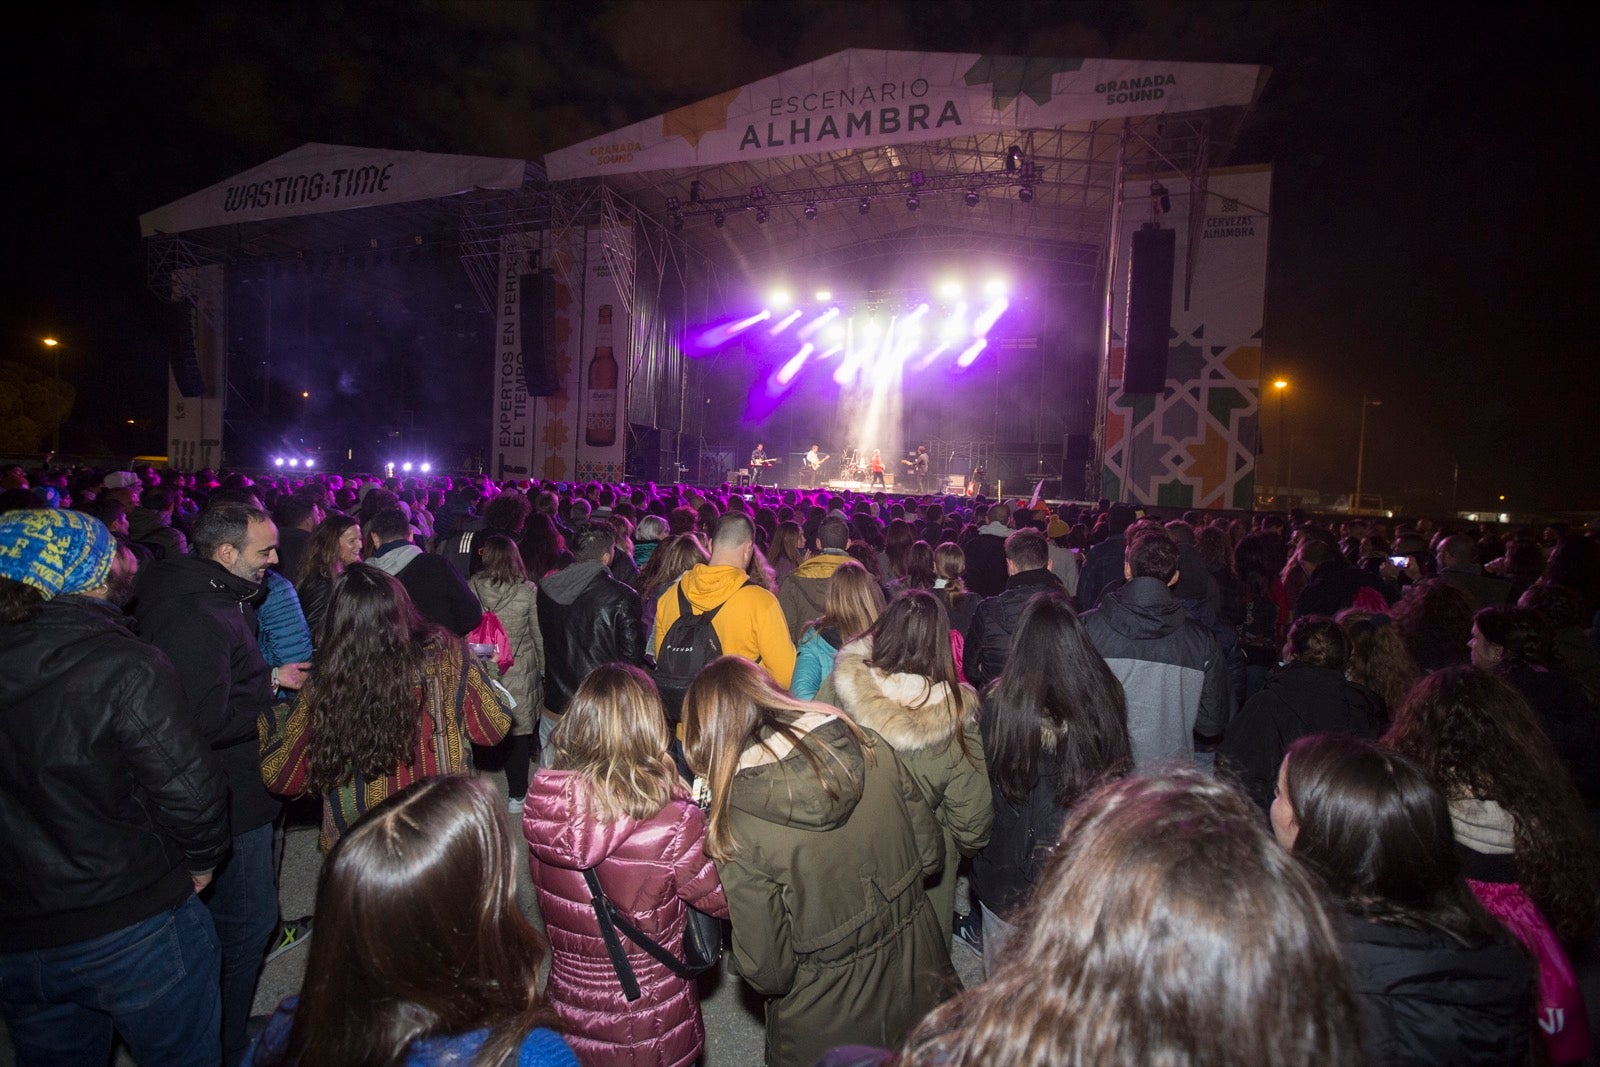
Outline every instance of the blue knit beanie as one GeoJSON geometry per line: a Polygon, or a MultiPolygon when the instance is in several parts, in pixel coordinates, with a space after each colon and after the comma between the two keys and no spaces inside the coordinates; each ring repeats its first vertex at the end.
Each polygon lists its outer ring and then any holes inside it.
{"type": "Polygon", "coordinates": [[[115,541],[107,528],[99,521],[79,512],[67,510],[27,509],[0,514],[0,576],[35,587],[47,598],[81,592],[105,584],[116,549],[115,541]]]}

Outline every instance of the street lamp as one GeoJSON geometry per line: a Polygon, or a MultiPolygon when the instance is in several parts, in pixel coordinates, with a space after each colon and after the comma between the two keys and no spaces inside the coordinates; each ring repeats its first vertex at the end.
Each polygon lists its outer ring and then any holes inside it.
{"type": "Polygon", "coordinates": [[[1277,478],[1279,495],[1283,495],[1287,484],[1292,484],[1292,469],[1286,478],[1284,469],[1286,426],[1284,401],[1289,382],[1285,379],[1280,378],[1271,382],[1278,396],[1279,426],[1279,445],[1278,458],[1274,465],[1277,478]]]}
{"type": "MultiPolygon", "coordinates": [[[[56,394],[60,393],[60,352],[59,341],[53,337],[46,337],[41,339],[41,343],[50,350],[53,357],[53,378],[56,394]]],[[[60,420],[57,420],[53,431],[52,450],[52,455],[59,452],[59,440],[60,420]]]]}
{"type": "Polygon", "coordinates": [[[1358,457],[1356,479],[1355,495],[1351,503],[1350,511],[1353,515],[1360,507],[1361,499],[1364,463],[1364,449],[1367,408],[1381,406],[1381,399],[1369,399],[1364,393],[1361,403],[1360,426],[1358,441],[1358,457]]]}

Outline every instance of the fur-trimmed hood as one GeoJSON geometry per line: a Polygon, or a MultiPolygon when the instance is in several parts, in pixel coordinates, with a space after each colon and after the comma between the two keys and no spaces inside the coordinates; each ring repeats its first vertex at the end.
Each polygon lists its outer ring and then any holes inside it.
{"type": "Polygon", "coordinates": [[[876,732],[897,751],[905,752],[942,747],[962,730],[967,720],[974,717],[979,703],[974,689],[961,683],[953,694],[944,682],[929,687],[925,679],[910,674],[887,674],[867,665],[872,646],[869,639],[864,638],[848,643],[836,657],[832,678],[840,706],[857,723],[876,732]]]}

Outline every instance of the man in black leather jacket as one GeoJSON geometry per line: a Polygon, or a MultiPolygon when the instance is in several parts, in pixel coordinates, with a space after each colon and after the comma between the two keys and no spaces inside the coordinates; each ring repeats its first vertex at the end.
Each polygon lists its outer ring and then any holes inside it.
{"type": "Polygon", "coordinates": [[[106,1063],[116,1028],[140,1063],[213,1064],[220,1058],[219,953],[211,918],[196,896],[228,849],[227,790],[187,712],[181,683],[165,655],[134,637],[118,605],[131,591],[131,554],[112,567],[115,542],[99,521],[75,512],[21,511],[0,518],[0,769],[0,1004],[21,1063],[106,1063]],[[35,548],[48,557],[42,568],[28,561],[35,548]]]}
{"type": "Polygon", "coordinates": [[[537,612],[545,651],[545,712],[540,725],[541,752],[557,719],[565,710],[579,684],[595,666],[610,662],[623,662],[642,667],[645,660],[640,598],[633,589],[612,577],[608,569],[614,550],[614,530],[605,522],[585,522],[573,535],[574,563],[538,582],[537,612]]]}
{"type": "Polygon", "coordinates": [[[1023,529],[1010,534],[1004,541],[1005,564],[1008,577],[1003,592],[980,601],[975,610],[963,645],[963,668],[969,682],[980,689],[999,676],[1005,664],[1011,638],[1022,610],[1033,596],[1046,591],[1065,591],[1065,587],[1050,569],[1047,542],[1043,533],[1034,529],[1023,529]]]}

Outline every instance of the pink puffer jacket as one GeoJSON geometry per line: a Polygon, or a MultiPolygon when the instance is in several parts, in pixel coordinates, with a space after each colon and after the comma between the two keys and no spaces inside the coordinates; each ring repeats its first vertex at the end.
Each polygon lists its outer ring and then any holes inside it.
{"type": "Polygon", "coordinates": [[[582,871],[596,866],[607,897],[637,928],[675,953],[680,952],[688,905],[725,918],[728,909],[713,861],[704,854],[705,817],[681,791],[655,817],[641,822],[624,817],[606,825],[594,817],[587,781],[570,771],[540,770],[529,787],[523,813],[523,829],[530,846],[531,873],[553,954],[547,994],[581,1063],[593,1065],[687,1065],[699,1057],[705,1034],[693,982],[681,979],[619,934],[641,988],[641,999],[628,1003],[602,940],[582,871]]]}

